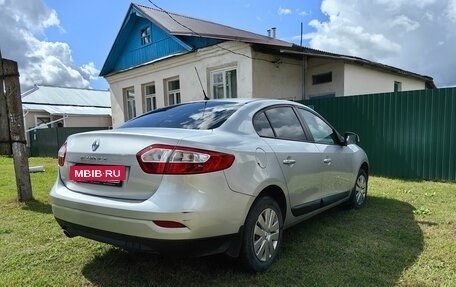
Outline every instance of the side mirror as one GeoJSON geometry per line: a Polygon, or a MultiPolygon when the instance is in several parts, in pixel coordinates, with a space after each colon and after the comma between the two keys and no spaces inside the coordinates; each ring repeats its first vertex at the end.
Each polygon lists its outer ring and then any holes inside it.
{"type": "Polygon", "coordinates": [[[344,135],[344,141],[345,145],[354,144],[358,144],[360,141],[359,137],[356,133],[350,132],[346,132],[344,135]]]}

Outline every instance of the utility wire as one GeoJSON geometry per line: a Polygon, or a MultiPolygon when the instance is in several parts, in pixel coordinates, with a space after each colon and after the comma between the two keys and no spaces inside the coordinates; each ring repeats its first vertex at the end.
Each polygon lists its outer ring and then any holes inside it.
{"type": "MultiPolygon", "coordinates": [[[[172,15],[172,14],[167,11],[156,4],[150,0],[148,0],[153,6],[162,12],[166,14],[175,22],[179,25],[189,30],[190,32],[199,37],[204,38],[204,36],[198,33],[189,27],[175,19],[172,15]]],[[[253,57],[242,53],[231,50],[222,46],[218,44],[214,45],[225,51],[248,58],[254,60],[262,61],[274,64],[276,64],[281,60],[277,61],[272,61],[260,58],[253,57]]]]}

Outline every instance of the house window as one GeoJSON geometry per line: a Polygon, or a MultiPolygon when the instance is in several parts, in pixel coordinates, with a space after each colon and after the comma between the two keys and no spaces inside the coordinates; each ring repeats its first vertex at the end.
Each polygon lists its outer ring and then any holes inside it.
{"type": "Polygon", "coordinates": [[[211,72],[211,85],[212,95],[214,99],[229,98],[237,98],[237,70],[234,68],[227,69],[221,70],[211,72]]]}
{"type": "Polygon", "coordinates": [[[54,115],[53,117],[52,115],[52,122],[55,122],[52,125],[52,127],[64,127],[64,121],[63,116],[58,116],[54,115]]]}
{"type": "Polygon", "coordinates": [[[135,94],[134,87],[128,87],[130,88],[125,88],[123,94],[124,92],[124,105],[126,108],[125,115],[125,119],[126,121],[136,117],[135,97],[135,94]]]}
{"type": "Polygon", "coordinates": [[[150,27],[148,27],[141,30],[141,45],[145,45],[151,43],[151,31],[150,27]]]}
{"type": "Polygon", "coordinates": [[[36,127],[40,127],[40,126],[44,128],[45,127],[50,127],[50,125],[48,123],[51,121],[50,117],[46,116],[36,116],[35,121],[35,125],[36,127]]]}
{"type": "Polygon", "coordinates": [[[332,82],[332,72],[328,72],[328,73],[319,74],[315,75],[312,75],[312,84],[314,85],[326,83],[332,82]]]}
{"type": "Polygon", "coordinates": [[[172,79],[166,81],[167,91],[167,93],[165,101],[168,105],[172,105],[177,104],[181,102],[180,88],[180,84],[179,79],[172,79]]]}
{"type": "Polygon", "coordinates": [[[155,84],[153,83],[149,83],[151,84],[147,84],[143,85],[143,103],[144,103],[143,107],[144,112],[146,112],[154,110],[157,108],[156,101],[156,97],[155,84]]]}
{"type": "Polygon", "coordinates": [[[402,90],[402,86],[401,82],[395,81],[394,84],[394,92],[401,92],[402,90]]]}

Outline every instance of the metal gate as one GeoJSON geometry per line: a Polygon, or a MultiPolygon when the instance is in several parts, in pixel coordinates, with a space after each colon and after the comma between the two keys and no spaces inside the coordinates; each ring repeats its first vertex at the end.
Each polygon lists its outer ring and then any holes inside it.
{"type": "Polygon", "coordinates": [[[63,144],[68,136],[78,133],[97,130],[102,130],[107,128],[101,127],[67,127],[63,128],[49,128],[37,129],[30,132],[30,155],[33,157],[57,157],[57,153],[59,149],[63,144]]]}

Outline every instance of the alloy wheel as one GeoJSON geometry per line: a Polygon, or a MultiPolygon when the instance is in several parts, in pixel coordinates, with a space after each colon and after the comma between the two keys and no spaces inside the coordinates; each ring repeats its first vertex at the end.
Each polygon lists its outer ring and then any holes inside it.
{"type": "Polygon", "coordinates": [[[275,211],[271,208],[267,208],[261,212],[257,219],[254,230],[253,235],[253,241],[254,251],[256,256],[260,261],[264,262],[272,258],[277,248],[280,235],[280,226],[279,219],[275,211]]]}
{"type": "Polygon", "coordinates": [[[363,175],[365,174],[360,174],[357,180],[355,189],[356,193],[355,192],[356,200],[356,201],[358,205],[362,205],[364,202],[366,197],[366,193],[367,181],[365,176],[363,175]]]}

